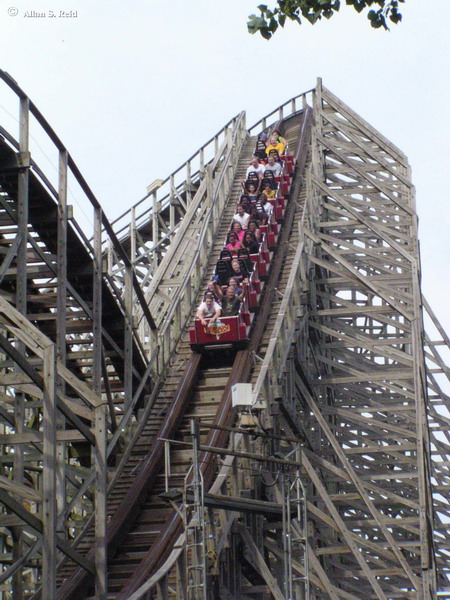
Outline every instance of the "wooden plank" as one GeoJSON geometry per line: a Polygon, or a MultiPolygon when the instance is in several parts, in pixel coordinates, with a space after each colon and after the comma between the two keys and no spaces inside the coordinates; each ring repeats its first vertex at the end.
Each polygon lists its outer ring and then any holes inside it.
{"type": "Polygon", "coordinates": [[[384,593],[373,573],[369,567],[341,517],[334,504],[330,499],[326,490],[312,466],[307,457],[303,454],[302,462],[308,474],[331,515],[332,516],[354,557],[360,566],[372,588],[376,596],[380,600],[387,600],[387,597],[384,593]]]}
{"type": "MultiPolygon", "coordinates": [[[[341,256],[330,246],[324,242],[317,236],[310,231],[305,230],[305,234],[322,247],[324,251],[337,261],[339,264],[361,283],[394,308],[409,321],[413,320],[412,314],[407,310],[405,306],[401,304],[394,299],[397,294],[397,290],[389,290],[389,294],[386,294],[385,289],[381,289],[379,285],[375,283],[371,277],[366,277],[362,275],[346,260],[341,256]]],[[[340,273],[332,263],[318,259],[312,255],[308,258],[327,269],[333,271],[340,273]]]]}
{"type": "Polygon", "coordinates": [[[320,562],[317,558],[312,547],[308,543],[307,548],[309,563],[311,567],[316,573],[322,584],[324,589],[328,594],[328,595],[331,600],[338,600],[339,596],[338,590],[332,585],[330,580],[325,570],[322,566],[320,562]]]}
{"type": "Polygon", "coordinates": [[[66,383],[70,385],[72,389],[77,392],[80,396],[94,408],[102,404],[103,402],[102,398],[95,394],[87,384],[78,378],[66,367],[59,362],[57,365],[58,370],[58,374],[63,378],[66,383]]]}
{"type": "MultiPolygon", "coordinates": [[[[0,444],[5,445],[20,445],[34,443],[42,443],[44,440],[44,436],[43,432],[26,432],[24,433],[4,434],[0,435],[0,444]]],[[[57,432],[57,441],[63,442],[86,441],[86,437],[77,430],[65,430],[57,432]]]]}
{"type": "Polygon", "coordinates": [[[333,115],[325,111],[322,112],[322,117],[334,127],[337,133],[339,133],[340,128],[350,140],[349,147],[353,144],[357,146],[361,150],[363,154],[367,154],[372,160],[376,161],[376,168],[380,165],[394,177],[406,186],[412,187],[412,183],[400,173],[398,168],[396,169],[387,161],[383,159],[380,153],[372,152],[368,144],[360,141],[357,136],[352,133],[350,128],[346,128],[344,123],[340,121],[333,115]]]}
{"type": "Polygon", "coordinates": [[[285,600],[284,596],[271,572],[264,559],[253,540],[247,528],[243,525],[238,525],[238,530],[251,556],[256,567],[269,587],[272,595],[275,600],[285,600]]]}
{"type": "MultiPolygon", "coordinates": [[[[106,450],[108,429],[105,404],[98,404],[95,408],[95,528],[96,543],[95,564],[96,571],[95,584],[96,600],[106,600],[107,596],[107,462],[106,450]]],[[[103,282],[102,271],[102,211],[99,207],[94,210],[94,255],[93,278],[93,330],[92,385],[94,393],[101,399],[101,386],[103,358],[102,353],[102,286],[103,282]]],[[[125,334],[125,357],[132,353],[128,348],[132,348],[133,340],[125,334]]],[[[129,310],[127,317],[126,332],[130,328],[128,323],[131,318],[132,310],[129,310]]],[[[131,365],[125,363],[125,371],[129,369],[129,378],[131,378],[131,365]]],[[[108,373],[106,372],[105,385],[109,386],[108,373]]],[[[130,256],[134,257],[134,251],[130,256]]]]}
{"type": "Polygon", "coordinates": [[[42,520],[43,530],[42,595],[46,598],[54,598],[56,594],[56,567],[57,563],[56,542],[56,534],[57,512],[55,489],[56,485],[56,443],[57,421],[56,369],[56,350],[54,345],[50,345],[44,351],[44,393],[43,416],[43,500],[42,520]]]}
{"type": "Polygon", "coordinates": [[[10,479],[4,476],[0,476],[0,487],[16,495],[33,502],[38,502],[38,503],[42,501],[42,494],[36,491],[32,488],[23,484],[10,479]]]}
{"type": "Polygon", "coordinates": [[[406,169],[408,166],[407,159],[404,153],[384,136],[330,91],[323,85],[323,95],[326,102],[338,113],[340,113],[364,135],[371,140],[375,140],[388,154],[392,154],[393,158],[400,162],[406,169]]]}
{"type": "Polygon", "coordinates": [[[367,181],[372,186],[376,188],[380,192],[385,195],[402,210],[412,216],[415,214],[411,207],[406,204],[402,204],[388,188],[388,187],[373,177],[368,177],[361,165],[358,161],[349,159],[344,153],[340,151],[336,145],[330,139],[320,135],[319,141],[342,161],[349,166],[351,172],[356,172],[362,179],[367,181]]]}
{"type": "Polygon", "coordinates": [[[313,398],[304,384],[300,381],[299,383],[303,397],[305,399],[324,432],[328,440],[357,490],[379,527],[402,568],[416,590],[419,588],[419,583],[417,578],[398,547],[393,536],[384,524],[380,515],[373,502],[368,495],[350,463],[317,406],[313,398]]]}

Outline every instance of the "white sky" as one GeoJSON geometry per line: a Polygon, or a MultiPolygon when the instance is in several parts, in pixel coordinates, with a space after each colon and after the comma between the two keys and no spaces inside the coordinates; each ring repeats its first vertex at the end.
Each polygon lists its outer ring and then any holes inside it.
{"type": "MultiPolygon", "coordinates": [[[[319,75],[326,86],[406,153],[411,163],[417,192],[423,272],[423,289],[437,314],[450,332],[449,298],[450,214],[446,176],[449,170],[450,130],[449,103],[450,75],[450,44],[449,40],[450,4],[449,0],[407,0],[403,7],[404,22],[387,32],[372,30],[365,17],[344,6],[338,16],[314,26],[289,24],[269,42],[247,33],[246,17],[257,9],[258,0],[192,1],[135,0],[127,4],[122,0],[0,0],[0,67],[10,73],[33,100],[66,145],[109,217],[114,218],[145,195],[146,186],[156,178],[165,178],[241,110],[246,110],[248,126],[289,98],[313,87],[319,75]],[[24,11],[77,11],[76,18],[24,18],[24,11]],[[7,15],[10,7],[18,8],[18,16],[7,15]]],[[[5,125],[7,101],[0,96],[0,124],[5,125]]]]}

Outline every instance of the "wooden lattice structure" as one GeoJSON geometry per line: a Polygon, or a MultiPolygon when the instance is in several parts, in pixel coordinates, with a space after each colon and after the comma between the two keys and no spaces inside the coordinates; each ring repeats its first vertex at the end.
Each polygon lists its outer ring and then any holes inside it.
{"type": "Polygon", "coordinates": [[[421,292],[417,220],[410,169],[405,155],[322,85],[288,101],[247,131],[244,112],[236,117],[174,173],[153,187],[139,203],[111,224],[60,139],[27,96],[5,72],[0,73],[5,88],[19,107],[19,133],[0,128],[0,354],[0,564],[0,600],[96,598],[100,600],[178,599],[375,600],[450,598],[449,481],[450,451],[447,357],[450,341],[421,292]],[[191,353],[185,333],[200,294],[213,268],[240,192],[240,183],[254,148],[256,134],[274,125],[282,129],[297,164],[279,236],[248,348],[219,365],[191,353]],[[254,425],[250,436],[230,407],[232,384],[252,382],[254,425]],[[53,148],[58,166],[55,182],[35,164],[32,142],[37,129],[53,148]],[[67,197],[75,187],[92,209],[92,236],[81,231],[67,197]],[[190,439],[191,416],[198,417],[199,437],[190,439]],[[194,585],[188,577],[199,564],[194,585]],[[193,458],[197,479],[188,473],[193,458]],[[201,550],[192,541],[202,534],[201,550]]]}

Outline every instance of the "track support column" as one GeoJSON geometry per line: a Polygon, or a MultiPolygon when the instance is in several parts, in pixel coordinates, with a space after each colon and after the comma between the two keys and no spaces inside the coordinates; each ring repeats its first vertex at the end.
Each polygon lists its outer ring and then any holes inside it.
{"type": "Polygon", "coordinates": [[[57,560],[56,537],[56,516],[57,512],[55,491],[56,483],[57,412],[56,377],[56,348],[52,343],[43,350],[44,364],[44,385],[43,418],[43,485],[42,493],[43,497],[43,533],[42,537],[43,543],[42,597],[51,600],[56,596],[56,568],[57,560]]]}
{"type": "MultiPolygon", "coordinates": [[[[96,600],[106,600],[107,594],[107,475],[106,453],[107,439],[106,403],[101,403],[95,410],[95,435],[96,445],[93,455],[95,463],[96,482],[95,491],[95,515],[96,549],[95,559],[96,567],[96,579],[95,583],[96,595],[96,600]]],[[[94,259],[93,282],[93,385],[94,391],[100,398],[102,394],[101,378],[102,374],[102,244],[101,240],[102,220],[102,211],[99,207],[94,214],[94,259]]],[[[105,368],[105,379],[108,373],[105,368]]]]}

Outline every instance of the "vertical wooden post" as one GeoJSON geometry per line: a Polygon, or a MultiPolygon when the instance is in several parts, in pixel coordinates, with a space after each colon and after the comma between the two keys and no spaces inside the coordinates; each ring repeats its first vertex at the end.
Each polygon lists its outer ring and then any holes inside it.
{"type": "Polygon", "coordinates": [[[303,110],[306,110],[307,106],[307,103],[306,94],[303,94],[302,97],[302,106],[303,110]]]}
{"type": "MultiPolygon", "coordinates": [[[[18,231],[19,244],[17,253],[16,270],[16,307],[23,315],[27,315],[27,247],[29,200],[29,167],[30,163],[29,150],[29,101],[26,97],[20,99],[19,163],[17,207],[18,231]]],[[[14,415],[15,423],[15,430],[17,434],[23,433],[25,410],[23,393],[17,393],[15,397],[14,415]]],[[[23,445],[16,445],[14,449],[14,480],[23,484],[24,464],[23,445]]],[[[21,528],[14,528],[13,533],[14,540],[13,553],[13,560],[18,560],[21,556],[23,551],[22,532],[21,528]]],[[[22,573],[19,569],[13,577],[13,591],[15,600],[23,600],[24,594],[22,573]]],[[[16,346],[19,352],[24,352],[24,346],[20,341],[16,346]]]]}
{"type": "Polygon", "coordinates": [[[171,231],[173,231],[175,227],[175,206],[174,204],[176,195],[175,192],[175,183],[174,176],[173,173],[170,177],[170,205],[169,216],[170,224],[169,226],[171,231]]]}
{"type": "Polygon", "coordinates": [[[210,166],[206,167],[206,200],[208,204],[212,204],[212,214],[213,230],[215,231],[219,216],[219,211],[218,213],[219,208],[215,202],[213,205],[213,179],[210,166]]]}
{"type": "Polygon", "coordinates": [[[227,139],[227,143],[230,153],[230,160],[229,167],[233,167],[235,163],[237,157],[236,154],[236,149],[233,143],[233,134],[232,130],[228,128],[226,132],[227,139]]]}
{"type": "Polygon", "coordinates": [[[132,374],[132,344],[133,340],[132,331],[133,288],[132,281],[132,268],[126,266],[125,271],[125,293],[124,297],[125,309],[125,313],[124,356],[124,403],[125,409],[127,409],[132,399],[132,383],[133,379],[132,374]]]}
{"type": "MultiPolygon", "coordinates": [[[[159,240],[159,231],[158,210],[157,191],[152,192],[152,204],[153,208],[152,217],[152,228],[153,244],[156,246],[159,240]]],[[[155,272],[158,265],[157,254],[156,249],[153,253],[153,272],[155,272]]]]}
{"type": "Polygon", "coordinates": [[[66,280],[67,274],[67,173],[68,155],[66,150],[60,152],[59,161],[59,188],[58,217],[57,264],[57,276],[58,280],[57,295],[57,331],[56,338],[58,359],[65,365],[66,355],[66,334],[67,286],[66,280]]]}
{"type": "Polygon", "coordinates": [[[52,344],[44,348],[44,369],[43,430],[43,504],[43,555],[42,598],[55,599],[56,591],[56,501],[55,491],[56,477],[56,442],[57,420],[56,397],[56,347],[52,344]]]}
{"type": "MultiPolygon", "coordinates": [[[[102,404],[95,409],[95,436],[96,444],[93,454],[95,465],[96,480],[95,493],[95,516],[96,550],[95,560],[96,566],[96,578],[95,582],[96,600],[106,600],[107,594],[107,547],[106,543],[107,535],[107,504],[106,500],[107,484],[106,457],[107,432],[106,413],[106,404],[102,404]]],[[[101,381],[102,373],[102,244],[101,237],[102,211],[99,207],[94,214],[94,252],[93,287],[93,390],[100,397],[102,393],[101,381]]]]}
{"type": "Polygon", "coordinates": [[[321,78],[318,78],[316,88],[313,93],[313,104],[314,126],[312,129],[312,172],[321,180],[323,180],[323,172],[321,156],[321,151],[316,137],[322,133],[322,119],[321,115],[322,107],[322,82],[321,78]]]}
{"type": "Polygon", "coordinates": [[[200,165],[199,169],[200,173],[200,177],[203,177],[205,168],[204,157],[204,148],[202,147],[199,152],[200,165]]]}
{"type": "Polygon", "coordinates": [[[186,566],[186,556],[184,550],[180,555],[176,563],[176,575],[177,587],[176,585],[177,599],[180,600],[187,600],[187,589],[186,566]]]}
{"type": "Polygon", "coordinates": [[[187,206],[189,206],[192,199],[192,182],[191,175],[192,177],[191,168],[191,163],[189,160],[186,164],[186,178],[185,182],[186,194],[186,198],[187,206]]]}
{"type": "Polygon", "coordinates": [[[130,260],[132,264],[137,257],[136,250],[136,224],[135,209],[134,205],[131,209],[131,213],[130,234],[130,260]]]}
{"type": "Polygon", "coordinates": [[[99,208],[94,210],[94,241],[93,274],[93,307],[92,311],[93,329],[93,389],[97,394],[101,394],[101,385],[102,335],[102,256],[101,233],[102,210],[99,208]]]}
{"type": "Polygon", "coordinates": [[[412,237],[416,242],[414,250],[415,258],[412,267],[414,314],[415,318],[412,324],[412,353],[414,360],[414,382],[417,447],[417,463],[419,490],[419,498],[420,554],[422,575],[421,579],[423,600],[432,600],[436,593],[436,573],[435,554],[433,544],[433,500],[430,485],[430,443],[426,408],[427,390],[424,351],[424,336],[421,304],[420,277],[420,260],[417,239],[417,219],[414,219],[412,230],[412,237]]]}
{"type": "Polygon", "coordinates": [[[20,103],[20,127],[19,150],[20,167],[18,178],[18,235],[20,239],[20,243],[17,255],[17,279],[16,308],[26,316],[27,284],[27,242],[29,178],[29,98],[21,98],[20,103]]]}
{"type": "Polygon", "coordinates": [[[111,239],[108,239],[107,252],[107,270],[108,274],[112,276],[113,272],[113,248],[111,239]]]}
{"type": "MultiPolygon", "coordinates": [[[[58,201],[57,246],[57,316],[56,349],[57,358],[64,366],[66,363],[66,335],[67,303],[67,223],[68,219],[67,210],[68,164],[68,154],[66,150],[61,150],[59,156],[59,178],[58,201]]],[[[65,474],[66,454],[66,443],[60,441],[57,445],[56,478],[56,490],[57,510],[59,517],[57,527],[60,535],[65,536],[64,515],[64,508],[66,500],[65,474]]],[[[56,384],[58,394],[61,398],[65,396],[65,383],[61,378],[57,378],[56,384]]],[[[59,414],[58,421],[60,428],[64,429],[64,417],[59,414]]]]}

